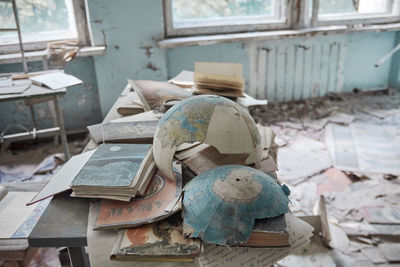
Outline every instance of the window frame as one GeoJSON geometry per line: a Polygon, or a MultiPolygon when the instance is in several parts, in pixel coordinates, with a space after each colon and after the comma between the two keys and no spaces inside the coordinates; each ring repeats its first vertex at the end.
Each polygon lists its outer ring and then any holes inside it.
{"type": "Polygon", "coordinates": [[[399,0],[387,0],[390,2],[386,8],[386,13],[359,14],[354,13],[346,14],[346,13],[331,15],[326,15],[318,16],[319,2],[321,0],[312,0],[312,6],[311,25],[314,27],[321,26],[342,25],[344,24],[349,25],[362,24],[367,25],[385,23],[392,23],[400,21],[400,17],[399,0]]]}
{"type": "MultiPolygon", "coordinates": [[[[80,47],[92,46],[92,38],[90,26],[89,26],[87,17],[88,17],[86,0],[71,0],[72,4],[76,27],[77,37],[78,42],[80,47]]],[[[46,49],[49,42],[67,40],[71,40],[71,38],[65,38],[60,32],[59,34],[52,32],[47,33],[43,31],[43,39],[39,41],[28,42],[24,42],[24,39],[22,37],[23,44],[23,48],[25,52],[42,50],[46,49]]],[[[0,54],[7,54],[16,53],[20,52],[19,42],[15,42],[17,43],[0,44],[0,54]]]]}
{"type": "Polygon", "coordinates": [[[284,21],[278,21],[271,23],[271,21],[265,21],[260,24],[254,23],[242,25],[234,22],[228,25],[218,25],[201,27],[200,29],[197,27],[184,26],[174,27],[172,19],[172,0],[163,0],[163,5],[165,29],[165,38],[188,37],[199,35],[212,35],[236,33],[266,31],[291,30],[305,30],[327,26],[334,26],[338,27],[347,26],[349,29],[355,25],[371,25],[393,23],[400,22],[400,0],[391,0],[387,8],[388,12],[391,8],[393,12],[374,14],[355,14],[351,15],[347,14],[340,14],[333,16],[324,15],[325,18],[318,17],[319,0],[283,0],[284,5],[284,21]]]}
{"type": "Polygon", "coordinates": [[[292,18],[291,13],[293,0],[286,0],[280,1],[281,5],[276,6],[275,10],[279,13],[279,17],[258,16],[254,16],[251,18],[245,16],[225,19],[218,19],[196,20],[178,23],[177,25],[173,25],[172,4],[172,0],[163,0],[163,7],[165,23],[165,30],[166,36],[171,37],[198,35],[219,34],[252,31],[260,31],[284,29],[288,29],[292,27],[292,18]]]}

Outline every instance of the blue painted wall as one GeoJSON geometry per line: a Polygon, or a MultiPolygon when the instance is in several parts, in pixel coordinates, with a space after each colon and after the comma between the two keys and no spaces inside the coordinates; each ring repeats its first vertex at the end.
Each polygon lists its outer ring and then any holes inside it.
{"type": "Polygon", "coordinates": [[[107,113],[118,96],[127,83],[127,79],[141,79],[164,80],[167,78],[167,72],[165,55],[165,51],[157,48],[156,41],[163,38],[163,27],[162,0],[138,0],[130,1],[118,0],[114,1],[104,0],[89,0],[88,3],[92,28],[94,35],[95,44],[100,44],[105,43],[107,46],[107,53],[103,56],[98,56],[94,57],[95,69],[98,81],[100,102],[101,108],[103,115],[107,113]]]}
{"type": "Polygon", "coordinates": [[[344,82],[344,90],[349,91],[354,88],[369,89],[380,89],[388,87],[389,77],[391,65],[393,58],[388,60],[377,68],[373,66],[395,46],[396,32],[382,32],[378,33],[357,33],[348,35],[344,69],[345,73],[344,82]]]}
{"type": "MultiPolygon", "coordinates": [[[[95,44],[108,46],[105,55],[77,59],[66,67],[66,72],[75,75],[84,81],[84,85],[71,88],[62,102],[67,130],[84,130],[87,125],[99,122],[115,101],[126,84],[128,78],[135,79],[167,80],[184,69],[193,70],[194,61],[241,62],[244,67],[244,74],[248,86],[249,72],[249,57],[248,44],[240,43],[232,43],[204,46],[195,46],[170,49],[159,49],[156,42],[164,37],[164,31],[162,5],[162,0],[138,0],[130,1],[88,0],[89,18],[95,44]]],[[[400,89],[400,82],[399,53],[377,69],[373,65],[400,41],[400,35],[396,32],[384,32],[380,33],[353,33],[344,35],[346,40],[343,89],[349,91],[355,88],[369,89],[384,88],[390,85],[400,89]]],[[[9,124],[17,122],[29,125],[29,112],[20,104],[6,104],[2,103],[0,107],[0,130],[9,124]]],[[[40,105],[40,125],[50,125],[47,105],[40,105]]],[[[0,65],[0,72],[9,72],[20,69],[18,64],[0,65]]],[[[309,37],[308,42],[319,42],[319,37],[309,37]]],[[[33,69],[41,69],[40,63],[33,63],[33,69]]],[[[273,41],[278,44],[286,44],[287,40],[273,41]]],[[[335,35],[325,36],[334,39],[335,35]]]]}
{"type": "MultiPolygon", "coordinates": [[[[400,88],[400,50],[398,50],[393,56],[391,62],[389,78],[389,86],[393,88],[400,88]]],[[[395,45],[400,44],[400,32],[397,32],[396,38],[395,45]]],[[[386,64],[388,63],[387,61],[386,64]]]]}

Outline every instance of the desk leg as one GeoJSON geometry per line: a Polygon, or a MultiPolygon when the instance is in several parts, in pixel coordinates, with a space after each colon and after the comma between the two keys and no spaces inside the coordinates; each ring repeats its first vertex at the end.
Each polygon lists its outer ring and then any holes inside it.
{"type": "Polygon", "coordinates": [[[63,117],[59,103],[59,99],[58,96],[55,96],[54,100],[53,100],[55,108],[58,126],[60,128],[60,132],[61,140],[65,156],[66,160],[68,161],[70,157],[67,140],[63,117]]]}
{"type": "Polygon", "coordinates": [[[84,247],[68,247],[68,251],[71,264],[72,267],[89,267],[89,260],[84,247]]]}

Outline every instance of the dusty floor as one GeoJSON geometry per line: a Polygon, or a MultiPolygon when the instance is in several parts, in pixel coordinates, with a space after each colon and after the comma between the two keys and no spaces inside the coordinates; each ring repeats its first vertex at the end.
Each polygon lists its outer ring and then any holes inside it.
{"type": "MultiPolygon", "coordinates": [[[[0,183],[21,182],[29,182],[48,181],[63,163],[65,160],[61,144],[55,145],[53,141],[48,139],[49,140],[34,140],[23,143],[14,143],[5,151],[0,152],[0,183]]],[[[81,153],[84,147],[87,143],[89,139],[86,135],[77,135],[75,136],[69,137],[68,143],[71,156],[81,153]]]]}
{"type": "Polygon", "coordinates": [[[332,236],[331,249],[315,243],[297,255],[290,256],[279,262],[279,266],[365,266],[386,265],[395,266],[400,259],[400,181],[398,177],[400,173],[400,91],[385,90],[377,92],[361,93],[332,94],[325,97],[289,103],[271,104],[264,108],[253,108],[251,112],[256,121],[272,127],[277,136],[276,141],[280,147],[278,151],[278,177],[291,188],[292,211],[299,215],[315,215],[319,213],[319,203],[320,195],[324,195],[326,199],[328,217],[332,236]],[[351,134],[345,136],[346,131],[351,134]]]}
{"type": "MultiPolygon", "coordinates": [[[[250,111],[255,120],[264,125],[269,125],[277,135],[276,142],[279,146],[278,156],[279,178],[291,188],[291,209],[295,215],[309,215],[318,214],[320,195],[325,195],[332,239],[329,248],[315,242],[305,249],[280,261],[277,266],[370,266],[395,265],[400,259],[400,181],[398,177],[400,169],[400,91],[385,90],[371,93],[360,92],[341,94],[332,94],[325,97],[289,103],[269,104],[266,108],[254,107],[250,111]],[[344,137],[346,131],[351,134],[344,137]]],[[[56,171],[62,158],[61,145],[55,148],[52,142],[42,142],[14,148],[0,155],[0,183],[49,180],[56,171]]],[[[79,154],[88,140],[83,137],[70,142],[70,154],[79,154]]]]}

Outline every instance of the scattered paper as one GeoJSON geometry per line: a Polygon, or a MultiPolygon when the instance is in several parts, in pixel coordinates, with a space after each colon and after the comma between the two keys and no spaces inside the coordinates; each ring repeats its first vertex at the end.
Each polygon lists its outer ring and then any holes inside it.
{"type": "Polygon", "coordinates": [[[375,264],[386,263],[387,261],[385,257],[381,251],[378,248],[374,247],[370,246],[372,247],[363,248],[361,251],[364,256],[368,258],[371,262],[375,264]]]}
{"type": "Polygon", "coordinates": [[[288,145],[278,149],[278,178],[284,182],[294,185],[329,168],[332,164],[324,144],[308,137],[299,135],[288,145]]]}
{"type": "Polygon", "coordinates": [[[392,243],[386,242],[378,245],[378,247],[381,251],[385,257],[389,262],[400,262],[400,248],[399,243],[392,243]]]}
{"type": "Polygon", "coordinates": [[[0,79],[0,94],[20,94],[27,90],[31,85],[32,84],[30,80],[24,79],[26,80],[13,80],[10,78],[6,79],[0,79]]]}
{"type": "Polygon", "coordinates": [[[264,99],[261,100],[253,98],[253,97],[245,93],[244,92],[244,97],[239,98],[237,99],[237,103],[246,108],[253,106],[260,106],[267,105],[268,101],[264,99]]]}
{"type": "Polygon", "coordinates": [[[400,131],[399,127],[386,125],[379,125],[360,123],[354,123],[347,126],[329,124],[326,130],[326,141],[330,154],[334,161],[336,167],[343,170],[376,173],[388,173],[398,175],[400,174],[400,131]]]}
{"type": "Polygon", "coordinates": [[[169,82],[184,88],[189,88],[193,86],[194,84],[194,73],[193,71],[189,71],[183,70],[176,76],[172,78],[167,82],[169,82]]]}
{"type": "Polygon", "coordinates": [[[31,81],[35,84],[40,85],[38,86],[43,86],[43,85],[53,90],[60,89],[75,85],[82,84],[81,80],[71,75],[66,74],[62,72],[51,72],[53,73],[49,73],[41,75],[30,77],[31,81]]]}

